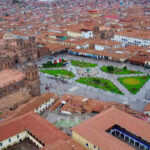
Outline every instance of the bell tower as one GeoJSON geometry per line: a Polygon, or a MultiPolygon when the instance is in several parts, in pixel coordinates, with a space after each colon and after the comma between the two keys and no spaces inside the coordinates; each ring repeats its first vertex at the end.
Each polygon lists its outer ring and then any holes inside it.
{"type": "Polygon", "coordinates": [[[30,63],[27,64],[24,69],[25,77],[25,87],[30,90],[30,94],[33,96],[37,96],[40,95],[40,81],[38,73],[38,68],[36,64],[30,62],[30,63]]]}
{"type": "Polygon", "coordinates": [[[33,46],[35,42],[35,37],[31,36],[33,37],[29,37],[29,41],[30,45],[32,45],[33,46]]]}
{"type": "Polygon", "coordinates": [[[94,38],[99,38],[99,26],[95,25],[93,28],[93,32],[94,38]]]}

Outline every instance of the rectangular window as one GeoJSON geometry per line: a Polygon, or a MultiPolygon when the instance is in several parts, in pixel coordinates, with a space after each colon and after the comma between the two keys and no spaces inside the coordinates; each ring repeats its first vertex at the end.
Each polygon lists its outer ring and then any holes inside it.
{"type": "Polygon", "coordinates": [[[19,135],[17,135],[17,138],[19,138],[19,135]]]}
{"type": "Polygon", "coordinates": [[[9,142],[11,142],[11,139],[9,139],[9,142]]]}
{"type": "Polygon", "coordinates": [[[0,147],[1,146],[4,144],[0,143],[0,147]]]}
{"type": "Polygon", "coordinates": [[[86,143],[87,148],[88,147],[88,143],[86,143]]]}

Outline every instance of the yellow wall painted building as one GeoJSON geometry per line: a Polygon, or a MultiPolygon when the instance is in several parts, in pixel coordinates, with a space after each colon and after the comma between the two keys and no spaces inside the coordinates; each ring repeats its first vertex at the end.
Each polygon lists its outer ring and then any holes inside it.
{"type": "Polygon", "coordinates": [[[81,37],[81,33],[79,33],[71,31],[67,31],[67,35],[73,37],[81,37]]]}
{"type": "Polygon", "coordinates": [[[100,150],[100,148],[95,145],[94,145],[85,139],[75,132],[73,130],[72,134],[72,138],[78,143],[85,147],[86,149],[91,150],[100,150]]]}

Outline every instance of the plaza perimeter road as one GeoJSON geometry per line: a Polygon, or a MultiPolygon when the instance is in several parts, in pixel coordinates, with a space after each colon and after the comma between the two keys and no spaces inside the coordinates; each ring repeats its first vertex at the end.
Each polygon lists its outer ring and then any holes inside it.
{"type": "MultiPolygon", "coordinates": [[[[76,76],[75,78],[71,80],[67,83],[55,78],[47,77],[47,75],[42,73],[38,73],[40,74],[41,86],[41,93],[47,92],[48,91],[44,89],[46,84],[50,87],[49,91],[59,93],[57,94],[62,95],[66,93],[70,94],[81,95],[88,97],[97,99],[105,101],[113,101],[122,103],[129,104],[131,108],[132,108],[139,111],[143,111],[144,106],[150,101],[146,100],[145,101],[145,96],[150,90],[150,80],[142,87],[138,93],[134,95],[129,92],[117,79],[118,77],[133,76],[137,76],[135,75],[115,75],[102,72],[99,68],[102,66],[107,65],[111,65],[119,67],[123,67],[125,64],[128,68],[128,69],[145,72],[145,75],[150,72],[150,70],[139,66],[133,66],[135,65],[117,63],[108,61],[91,59],[92,58],[79,57],[66,54],[62,54],[55,57],[53,57],[53,59],[57,59],[62,58],[69,60],[73,59],[95,63],[99,64],[98,65],[97,69],[99,69],[99,73],[94,76],[100,77],[111,80],[125,95],[120,95],[110,92],[84,85],[76,83],[75,81],[76,79],[82,77],[77,74],[76,67],[71,66],[70,64],[66,67],[63,69],[71,70],[76,76]]],[[[45,62],[49,60],[51,60],[46,57],[37,62],[38,66],[40,66],[45,62]]],[[[142,75],[144,74],[140,74],[138,75],[142,75]]]]}

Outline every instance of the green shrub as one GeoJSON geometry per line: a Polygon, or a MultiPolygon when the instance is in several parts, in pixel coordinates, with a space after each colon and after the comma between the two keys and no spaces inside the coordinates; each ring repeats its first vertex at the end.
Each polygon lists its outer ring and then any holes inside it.
{"type": "Polygon", "coordinates": [[[108,72],[113,72],[114,71],[114,67],[112,66],[108,66],[107,68],[108,72]]]}

